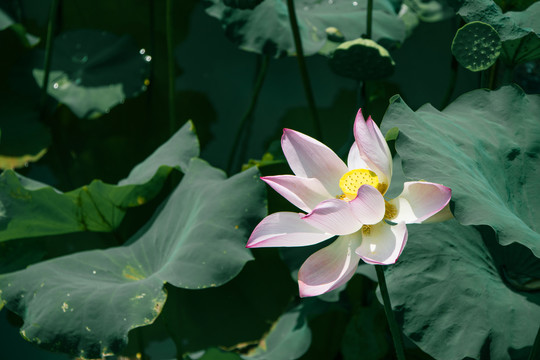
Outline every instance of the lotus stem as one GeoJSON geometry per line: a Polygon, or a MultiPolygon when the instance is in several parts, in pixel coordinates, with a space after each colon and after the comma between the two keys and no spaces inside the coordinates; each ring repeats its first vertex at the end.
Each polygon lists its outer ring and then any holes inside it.
{"type": "Polygon", "coordinates": [[[50,74],[51,64],[53,49],[53,44],[54,32],[57,14],[58,10],[59,0],[53,0],[50,7],[48,23],[47,30],[47,35],[45,48],[44,71],[41,96],[40,103],[40,107],[43,118],[45,111],[47,99],[47,90],[49,79],[50,74]]]}
{"type": "Polygon", "coordinates": [[[389,326],[395,349],[398,360],[405,360],[405,356],[402,337],[401,332],[398,326],[392,310],[388,289],[386,283],[383,266],[381,265],[375,265],[379,286],[380,290],[383,300],[384,308],[387,320],[389,326]]]}
{"type": "Polygon", "coordinates": [[[499,60],[498,60],[490,67],[489,72],[488,88],[493,91],[496,87],[496,77],[498,70],[498,68],[499,60]]]}
{"type": "Polygon", "coordinates": [[[168,81],[168,102],[169,128],[171,136],[173,135],[176,130],[176,119],[175,96],[175,75],[174,50],[173,27],[172,19],[173,9],[173,0],[166,0],[166,31],[167,53],[168,81]]]}
{"type": "Polygon", "coordinates": [[[458,63],[456,58],[452,54],[451,65],[450,79],[446,93],[441,106],[441,110],[447,107],[449,104],[453,95],[457,81],[458,69],[458,63]]]}
{"type": "Polygon", "coordinates": [[[366,21],[367,26],[366,31],[366,37],[367,39],[371,39],[372,35],[372,28],[373,8],[373,0],[368,0],[367,5],[367,23],[366,21]]]}
{"type": "Polygon", "coordinates": [[[287,7],[296,50],[297,57],[299,68],[308,105],[312,116],[315,135],[318,139],[323,140],[321,125],[316,108],[310,80],[305,63],[305,59],[300,35],[299,28],[294,5],[294,0],[287,0],[287,7]]]}
{"type": "MultiPolygon", "coordinates": [[[[447,107],[449,104],[453,95],[457,81],[459,65],[457,60],[455,56],[451,54],[450,76],[450,80],[448,85],[447,90],[442,102],[441,110],[447,107]]],[[[460,19],[456,19],[453,23],[453,33],[456,33],[459,28],[465,24],[464,20],[460,19]]]]}
{"type": "Polygon", "coordinates": [[[244,114],[241,120],[239,125],[233,143],[232,141],[233,147],[230,154],[227,166],[228,172],[230,174],[232,173],[232,169],[234,165],[235,156],[237,151],[240,147],[239,142],[242,134],[247,125],[249,120],[253,118],[253,113],[255,109],[263,83],[267,73],[269,61],[269,56],[261,56],[262,60],[259,69],[252,96],[251,101],[248,108],[244,114]]]}

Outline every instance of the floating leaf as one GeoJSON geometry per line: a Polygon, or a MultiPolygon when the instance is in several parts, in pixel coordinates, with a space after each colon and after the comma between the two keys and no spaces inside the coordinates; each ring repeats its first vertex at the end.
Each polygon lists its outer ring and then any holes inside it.
{"type": "MultiPolygon", "coordinates": [[[[55,38],[49,80],[47,87],[48,93],[58,101],[66,105],[80,118],[90,118],[99,116],[110,111],[113,106],[123,103],[126,98],[135,97],[147,88],[148,82],[150,56],[138,48],[132,38],[127,35],[120,37],[104,31],[92,30],[74,30],[64,33],[55,38]]],[[[43,67],[44,52],[40,50],[35,52],[32,59],[33,67],[33,75],[37,83],[42,86],[44,74],[43,67]]]]}
{"type": "Polygon", "coordinates": [[[347,41],[339,45],[334,52],[329,62],[331,68],[336,74],[362,81],[369,80],[375,80],[391,76],[394,71],[395,64],[388,51],[373,40],[360,38],[351,41],[347,41]]]}
{"type": "Polygon", "coordinates": [[[507,86],[496,91],[476,90],[461,96],[441,112],[427,104],[414,112],[399,98],[389,107],[383,121],[383,129],[399,127],[399,136],[396,142],[396,149],[403,161],[403,169],[408,178],[425,180],[444,184],[452,189],[452,198],[455,204],[454,215],[463,225],[489,225],[496,231],[500,244],[505,245],[517,242],[531,249],[536,256],[540,258],[540,235],[537,230],[540,217],[540,189],[537,184],[540,173],[540,134],[538,118],[540,111],[540,95],[526,95],[519,87],[507,86]]]}
{"type": "Polygon", "coordinates": [[[106,184],[97,179],[88,185],[66,193],[61,192],[45,184],[24,177],[11,171],[4,171],[0,176],[0,205],[3,213],[0,219],[0,241],[82,231],[112,231],[120,224],[128,208],[141,205],[156,196],[162,187],[168,175],[175,168],[186,172],[190,158],[198,156],[198,145],[192,124],[188,122],[168,141],[143,162],[135,167],[128,177],[115,185],[106,184]]]}
{"type": "Polygon", "coordinates": [[[266,213],[264,187],[258,178],[256,169],[251,169],[227,179],[224,173],[199,159],[192,159],[181,183],[156,212],[154,216],[125,246],[79,253],[54,259],[31,266],[24,270],[0,276],[0,302],[25,320],[20,333],[29,340],[47,349],[65,352],[75,356],[94,358],[117,352],[127,342],[127,334],[130,329],[151,324],[161,311],[167,295],[162,286],[167,282],[178,287],[193,289],[219,286],[234,278],[252,257],[245,245],[248,234],[266,213]]]}
{"type": "MultiPolygon", "coordinates": [[[[243,50],[250,51],[275,57],[292,56],[296,54],[287,8],[286,0],[265,0],[253,10],[243,10],[230,8],[223,4],[223,0],[206,0],[206,12],[222,22],[226,35],[243,50]]],[[[367,0],[350,1],[346,0],[316,1],[310,0],[295,0],[295,6],[303,48],[305,55],[314,55],[325,45],[327,38],[326,29],[330,27],[336,28],[343,35],[345,40],[352,40],[361,37],[366,31],[366,22],[367,0]]],[[[405,26],[397,14],[391,0],[374,1],[372,39],[376,41],[386,39],[396,42],[402,42],[405,38],[405,26]]]]}
{"type": "Polygon", "coordinates": [[[493,259],[480,234],[475,228],[460,225],[457,221],[451,220],[445,223],[416,225],[409,226],[409,240],[398,262],[394,265],[384,268],[394,310],[402,321],[404,333],[423,350],[435,358],[440,360],[475,359],[526,359],[537,333],[540,316],[540,293],[517,293],[504,283],[493,259]]]}
{"type": "Polygon", "coordinates": [[[454,0],[457,10],[457,14],[461,15],[467,22],[480,21],[491,25],[498,33],[502,42],[502,48],[501,57],[508,65],[513,67],[520,63],[540,58],[540,3],[533,3],[526,11],[520,12],[510,12],[503,13],[499,7],[491,0],[454,0]]]}
{"type": "Polygon", "coordinates": [[[461,65],[471,71],[479,71],[486,70],[494,64],[499,56],[501,51],[501,40],[496,30],[490,25],[477,21],[466,24],[457,31],[452,44],[452,52],[461,65]]]}

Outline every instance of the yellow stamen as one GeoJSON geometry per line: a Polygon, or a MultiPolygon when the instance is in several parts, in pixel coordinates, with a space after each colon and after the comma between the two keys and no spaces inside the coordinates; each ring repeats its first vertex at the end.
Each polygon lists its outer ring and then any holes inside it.
{"type": "Polygon", "coordinates": [[[372,229],[372,225],[363,225],[361,229],[363,235],[365,236],[370,235],[372,229]]]}
{"type": "Polygon", "coordinates": [[[370,185],[380,190],[379,188],[381,184],[379,182],[378,176],[372,171],[365,169],[356,169],[348,172],[343,175],[339,181],[339,185],[344,194],[339,197],[348,201],[353,200],[357,195],[358,190],[361,186],[366,185],[370,185]]]}
{"type": "Polygon", "coordinates": [[[379,183],[377,187],[377,189],[378,189],[380,193],[384,195],[386,192],[388,188],[388,184],[384,183],[379,183]]]}
{"type": "Polygon", "coordinates": [[[385,213],[384,218],[388,220],[391,220],[397,216],[398,210],[397,212],[397,207],[394,205],[385,200],[385,213]]]}

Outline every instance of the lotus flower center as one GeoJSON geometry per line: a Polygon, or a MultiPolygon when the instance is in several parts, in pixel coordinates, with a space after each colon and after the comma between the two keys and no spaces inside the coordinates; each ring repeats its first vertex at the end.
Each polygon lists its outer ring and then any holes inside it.
{"type": "Polygon", "coordinates": [[[366,169],[356,169],[348,172],[343,175],[339,181],[339,185],[344,194],[338,198],[348,201],[355,199],[359,188],[364,185],[370,185],[378,189],[380,184],[378,177],[374,172],[366,169]]]}

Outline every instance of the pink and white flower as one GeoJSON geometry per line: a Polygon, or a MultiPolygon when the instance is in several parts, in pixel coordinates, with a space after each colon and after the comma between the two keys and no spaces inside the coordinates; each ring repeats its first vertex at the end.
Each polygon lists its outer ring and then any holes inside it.
{"type": "Polygon", "coordinates": [[[302,297],[319,295],[332,290],[347,282],[354,275],[360,259],[369,264],[392,264],[396,262],[407,241],[407,224],[423,222],[446,207],[451,197],[451,189],[439,184],[422,181],[405,182],[402,193],[394,200],[387,200],[383,197],[389,187],[392,175],[392,156],[381,131],[370,117],[365,121],[359,109],[354,125],[355,142],[348,153],[347,165],[329,148],[315,139],[296,131],[285,129],[282,138],[282,148],[289,165],[295,175],[268,176],[260,178],[305,213],[280,212],[269,215],[258,224],[248,240],[247,247],[305,246],[319,243],[337,235],[338,237],[333,243],[311,255],[304,263],[298,273],[299,290],[302,297]]]}

